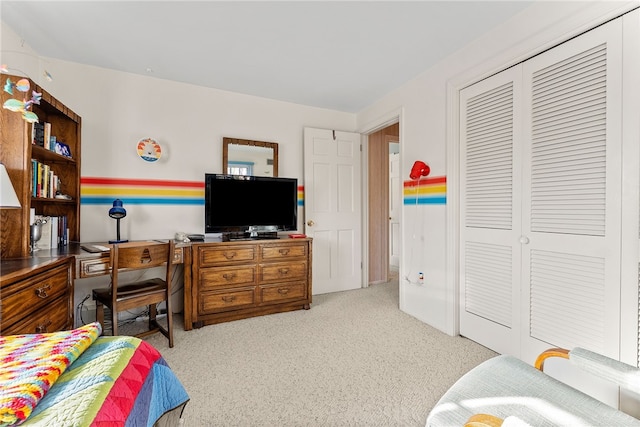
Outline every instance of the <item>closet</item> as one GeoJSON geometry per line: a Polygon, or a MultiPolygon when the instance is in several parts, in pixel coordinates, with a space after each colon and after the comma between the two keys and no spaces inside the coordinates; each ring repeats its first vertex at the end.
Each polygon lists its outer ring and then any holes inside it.
{"type": "MultiPolygon", "coordinates": [[[[543,349],[554,347],[584,347],[617,359],[620,355],[621,342],[622,306],[634,297],[637,315],[638,294],[637,281],[633,292],[626,292],[620,277],[630,264],[623,261],[625,188],[634,187],[636,204],[638,182],[629,183],[624,180],[626,147],[639,142],[623,138],[625,126],[637,126],[637,113],[635,124],[623,121],[626,96],[624,84],[630,80],[625,63],[637,61],[638,50],[623,50],[624,25],[638,25],[638,10],[609,22],[460,91],[460,334],[501,353],[511,354],[531,363],[543,349]]],[[[637,237],[637,217],[634,228],[637,237]]],[[[636,168],[640,159],[633,160],[636,168]]]]}

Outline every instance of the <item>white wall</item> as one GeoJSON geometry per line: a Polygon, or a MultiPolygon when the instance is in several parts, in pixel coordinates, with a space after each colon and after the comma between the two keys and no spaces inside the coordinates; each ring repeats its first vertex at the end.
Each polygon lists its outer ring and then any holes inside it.
{"type": "MultiPolygon", "coordinates": [[[[507,67],[636,6],[639,2],[537,2],[518,15],[439,63],[402,87],[357,114],[358,129],[370,129],[379,121],[397,111],[402,111],[401,124],[401,170],[405,181],[414,160],[426,161],[431,166],[431,176],[447,176],[447,205],[403,206],[402,227],[402,244],[400,275],[400,307],[409,314],[449,334],[457,334],[457,283],[455,259],[457,222],[456,183],[457,170],[450,157],[457,151],[451,149],[457,122],[455,96],[457,89],[507,67]],[[419,271],[425,272],[424,285],[420,286],[408,282],[405,277],[414,282],[419,271]]],[[[429,52],[415,52],[419,55],[429,52]]]]}
{"type": "MultiPolygon", "coordinates": [[[[307,126],[348,131],[355,131],[355,114],[327,110],[201,87],[48,58],[39,58],[29,46],[23,44],[14,30],[2,22],[2,63],[22,71],[82,117],[82,176],[203,181],[205,172],[222,173],[222,137],[231,137],[279,143],[279,177],[296,177],[303,185],[303,127],[307,126]],[[155,139],[162,147],[162,157],[157,162],[145,162],[137,156],[137,141],[147,137],[155,139]],[[54,80],[50,83],[41,77],[44,68],[52,74],[54,80]]],[[[121,237],[131,239],[170,238],[178,231],[204,233],[203,206],[174,206],[128,205],[126,218],[121,221],[121,237]]],[[[81,205],[81,235],[83,241],[102,241],[115,238],[115,222],[107,216],[108,207],[101,205],[81,205]]]]}

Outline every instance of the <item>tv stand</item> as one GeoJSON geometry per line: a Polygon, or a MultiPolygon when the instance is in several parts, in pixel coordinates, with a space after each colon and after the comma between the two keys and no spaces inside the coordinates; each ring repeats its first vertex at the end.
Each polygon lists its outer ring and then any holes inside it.
{"type": "Polygon", "coordinates": [[[294,310],[309,309],[312,301],[312,278],[311,273],[312,249],[310,237],[298,239],[260,239],[256,240],[195,243],[191,244],[190,290],[185,279],[185,306],[189,305],[192,310],[185,310],[185,330],[206,325],[257,316],[294,310]]]}

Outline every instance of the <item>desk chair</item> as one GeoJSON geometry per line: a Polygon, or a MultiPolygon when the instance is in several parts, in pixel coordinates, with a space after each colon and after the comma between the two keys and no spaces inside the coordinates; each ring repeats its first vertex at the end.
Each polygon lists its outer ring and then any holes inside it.
{"type": "Polygon", "coordinates": [[[172,272],[171,263],[174,253],[174,243],[171,239],[168,243],[152,242],[132,242],[113,245],[110,254],[111,282],[108,288],[93,289],[93,298],[96,302],[96,318],[104,328],[104,313],[103,306],[108,307],[111,311],[112,335],[118,335],[118,312],[129,310],[136,307],[149,306],[149,330],[136,335],[142,337],[159,331],[169,339],[169,347],[173,347],[173,326],[171,296],[171,290],[172,272]],[[124,284],[120,283],[119,276],[124,269],[128,271],[148,269],[163,266],[167,269],[165,278],[156,278],[146,279],[124,284]],[[156,304],[166,300],[167,329],[158,323],[156,319],[157,311],[156,304]]]}

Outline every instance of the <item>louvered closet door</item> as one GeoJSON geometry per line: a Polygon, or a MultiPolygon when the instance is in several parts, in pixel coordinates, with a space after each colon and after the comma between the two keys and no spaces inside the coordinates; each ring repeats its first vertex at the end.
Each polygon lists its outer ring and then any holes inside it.
{"type": "Polygon", "coordinates": [[[532,362],[543,349],[556,346],[568,348],[581,346],[615,358],[619,357],[621,209],[621,106],[622,42],[621,20],[618,19],[584,34],[528,61],[523,64],[525,150],[523,154],[523,228],[522,265],[522,359],[532,362]]]}
{"type": "Polygon", "coordinates": [[[460,265],[461,301],[460,334],[501,353],[518,355],[520,346],[520,251],[521,193],[519,187],[521,180],[519,163],[521,156],[520,126],[521,118],[521,67],[517,67],[505,71],[463,90],[460,98],[461,112],[461,224],[460,265]]]}

